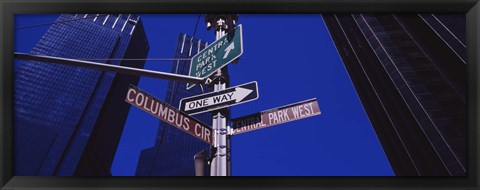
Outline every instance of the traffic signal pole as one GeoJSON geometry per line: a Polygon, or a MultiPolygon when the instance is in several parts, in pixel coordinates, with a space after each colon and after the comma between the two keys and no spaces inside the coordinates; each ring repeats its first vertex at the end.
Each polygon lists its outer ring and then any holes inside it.
{"type": "MultiPolygon", "coordinates": [[[[215,157],[213,160],[212,165],[211,172],[211,176],[227,176],[227,171],[226,162],[227,158],[226,151],[227,147],[226,140],[227,133],[226,118],[220,111],[214,111],[213,119],[212,124],[214,135],[214,149],[211,150],[216,150],[215,157]]],[[[222,69],[219,69],[215,75],[216,81],[214,79],[214,92],[223,91],[226,87],[226,82],[224,78],[222,78],[222,69]]],[[[215,32],[216,34],[216,40],[217,40],[225,35],[225,31],[222,30],[220,26],[215,32]]]]}
{"type": "Polygon", "coordinates": [[[61,64],[65,65],[76,66],[87,68],[96,69],[104,71],[110,71],[124,74],[149,77],[163,79],[181,81],[181,82],[198,84],[204,82],[202,78],[194,77],[190,76],[171,73],[155,71],[143,69],[129,67],[118,65],[112,65],[104,63],[95,62],[75,59],[58,57],[42,55],[38,55],[14,52],[14,58],[18,60],[45,62],[57,64],[61,64]]]}
{"type": "MultiPolygon", "coordinates": [[[[213,159],[211,163],[210,176],[230,176],[230,156],[229,152],[230,148],[228,133],[230,126],[227,125],[228,113],[228,108],[217,110],[218,111],[213,111],[212,130],[213,128],[214,138],[213,136],[214,142],[211,151],[216,151],[213,159]]],[[[217,40],[224,36],[227,32],[235,28],[235,23],[237,19],[237,15],[231,14],[208,14],[206,16],[207,30],[212,26],[215,30],[216,41],[217,40]]],[[[222,76],[222,69],[219,69],[215,75],[212,81],[214,89],[214,92],[225,90],[228,86],[229,81],[228,77],[222,76]]]]}

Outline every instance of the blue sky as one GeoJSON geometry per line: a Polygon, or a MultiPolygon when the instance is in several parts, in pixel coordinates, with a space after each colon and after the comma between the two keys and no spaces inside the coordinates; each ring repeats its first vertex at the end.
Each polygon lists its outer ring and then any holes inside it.
{"type": "MultiPolygon", "coordinates": [[[[332,40],[320,15],[255,15],[241,14],[238,21],[243,27],[244,52],[238,64],[229,66],[232,87],[252,81],[258,81],[259,98],[254,101],[232,107],[231,112],[233,118],[313,98],[317,98],[322,115],[312,117],[238,135],[232,136],[232,175],[237,176],[350,176],[390,176],[394,174],[376,135],[370,123],[332,40]]],[[[113,175],[134,175],[139,156],[141,150],[153,146],[159,120],[137,108],[132,107],[111,169],[113,175]]],[[[141,15],[151,48],[147,58],[173,58],[177,37],[180,32],[193,35],[199,14],[175,15],[141,15]]],[[[15,31],[15,51],[29,52],[49,27],[43,26],[15,31]]],[[[167,81],[143,77],[139,81],[139,87],[160,99],[164,99],[167,81]]],[[[19,27],[51,22],[55,21],[56,15],[17,15],[14,24],[19,27]]],[[[202,15],[195,36],[203,41],[213,42],[215,36],[211,30],[207,32],[202,15]]],[[[147,61],[145,65],[146,69],[168,72],[172,65],[172,61],[147,61]]]]}

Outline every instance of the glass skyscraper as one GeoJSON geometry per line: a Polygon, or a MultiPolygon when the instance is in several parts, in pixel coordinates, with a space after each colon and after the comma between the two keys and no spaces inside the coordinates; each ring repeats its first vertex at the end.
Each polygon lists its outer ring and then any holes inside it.
{"type": "MultiPolygon", "coordinates": [[[[119,74],[86,68],[38,62],[22,61],[15,67],[14,84],[14,175],[70,176],[75,175],[101,176],[110,175],[110,168],[128,113],[130,105],[122,103],[128,88],[129,84],[137,84],[139,77],[119,74]]],[[[141,20],[139,16],[132,14],[109,15],[105,14],[62,14],[52,25],[30,53],[34,54],[95,61],[115,65],[121,65],[139,68],[143,67],[144,61],[122,61],[117,59],[136,58],[146,58],[149,50],[149,46],[141,20]]]]}
{"type": "MultiPolygon", "coordinates": [[[[135,176],[195,176],[194,159],[194,155],[203,150],[208,149],[210,145],[160,120],[160,122],[154,147],[142,150],[138,163],[135,176]]],[[[165,98],[165,102],[173,106],[178,108],[180,100],[183,98],[211,91],[211,88],[205,86],[201,87],[198,85],[188,90],[186,88],[186,83],[179,82],[173,80],[169,81],[165,98]]],[[[176,46],[175,58],[190,58],[206,47],[208,43],[184,34],[180,34],[176,46]]],[[[172,66],[171,73],[189,75],[190,61],[184,60],[176,60],[172,66]]],[[[211,126],[212,121],[212,117],[211,113],[201,113],[193,116],[208,126],[211,126]]]]}
{"type": "Polygon", "coordinates": [[[466,73],[466,22],[465,15],[454,14],[325,14],[322,15],[333,40],[379,139],[394,171],[397,176],[466,176],[466,73]]]}

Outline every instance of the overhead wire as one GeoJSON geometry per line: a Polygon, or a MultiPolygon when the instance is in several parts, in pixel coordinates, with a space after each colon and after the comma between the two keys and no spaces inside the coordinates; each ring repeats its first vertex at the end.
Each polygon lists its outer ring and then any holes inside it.
{"type": "Polygon", "coordinates": [[[192,59],[190,58],[137,58],[127,58],[123,59],[119,58],[105,59],[87,58],[83,59],[79,58],[74,58],[76,59],[88,61],[169,61],[184,60],[188,61],[192,59]]]}
{"type": "MultiPolygon", "coordinates": [[[[192,59],[190,58],[158,58],[138,59],[134,59],[136,58],[130,59],[118,59],[112,58],[114,59],[110,59],[82,58],[70,58],[73,59],[77,59],[87,61],[167,61],[186,60],[188,61],[192,59]]],[[[24,26],[15,28],[15,30],[19,30],[33,28],[51,25],[56,24],[60,24],[75,21],[90,19],[92,18],[99,17],[107,16],[109,14],[100,14],[100,15],[81,17],[68,20],[53,22],[39,24],[27,26],[24,26]]],[[[198,18],[196,26],[194,31],[194,35],[195,35],[200,17],[200,13],[198,18]]]]}
{"type": "Polygon", "coordinates": [[[18,30],[32,28],[44,26],[55,24],[60,24],[75,21],[88,19],[98,17],[105,16],[109,14],[102,14],[100,15],[93,16],[89,16],[82,18],[78,18],[67,20],[55,22],[46,23],[34,25],[20,27],[14,28],[14,30],[18,30]]]}
{"type": "MultiPolygon", "coordinates": [[[[87,61],[189,61],[192,59],[190,58],[148,58],[138,59],[132,58],[118,59],[114,58],[110,59],[103,59],[97,58],[99,59],[93,58],[69,58],[72,59],[77,59],[87,61]]],[[[109,15],[107,14],[101,14],[99,15],[83,17],[67,20],[55,22],[46,23],[34,25],[19,27],[15,28],[15,30],[18,30],[32,28],[50,25],[56,24],[60,24],[69,22],[82,20],[89,19],[97,17],[101,17],[109,15]]],[[[193,31],[193,37],[195,37],[201,16],[201,14],[199,14],[193,31]]]]}
{"type": "MultiPolygon", "coordinates": [[[[175,82],[176,81],[172,81],[173,85],[174,87],[175,85],[175,89],[174,93],[171,93],[170,96],[170,100],[174,99],[173,98],[173,94],[176,94],[179,88],[180,84],[175,82]]],[[[165,140],[167,131],[167,127],[163,126],[164,127],[162,133],[161,137],[160,144],[163,144],[165,140]]],[[[193,39],[195,35],[198,25],[201,15],[200,13],[197,19],[196,26],[195,26],[192,38],[193,39]]],[[[179,61],[182,60],[191,60],[191,58],[177,58],[177,66],[178,68],[179,61]]],[[[200,86],[203,93],[203,87],[201,84],[200,86]]],[[[158,149],[157,151],[157,156],[158,154],[158,149]]],[[[156,164],[155,162],[154,165],[156,164]]],[[[183,65],[185,65],[184,63],[183,65]]]]}
{"type": "Polygon", "coordinates": [[[194,29],[193,36],[194,38],[198,27],[199,21],[201,17],[201,14],[199,14],[197,20],[195,28],[194,29]]]}
{"type": "MultiPolygon", "coordinates": [[[[195,26],[192,36],[192,39],[196,37],[195,36],[199,23],[201,16],[201,14],[198,14],[197,20],[195,26]]],[[[202,84],[199,84],[200,87],[202,92],[204,92],[204,88],[202,84]]],[[[198,41],[197,43],[199,43],[198,41]]]]}

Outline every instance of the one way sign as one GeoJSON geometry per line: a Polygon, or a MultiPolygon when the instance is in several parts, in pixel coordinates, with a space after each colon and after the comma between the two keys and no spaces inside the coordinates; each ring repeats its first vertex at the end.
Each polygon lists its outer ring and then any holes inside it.
{"type": "Polygon", "coordinates": [[[217,92],[212,92],[190,97],[184,98],[180,102],[180,110],[190,115],[192,115],[214,110],[220,109],[247,102],[255,100],[258,98],[258,86],[256,81],[252,82],[233,87],[217,92]]]}

